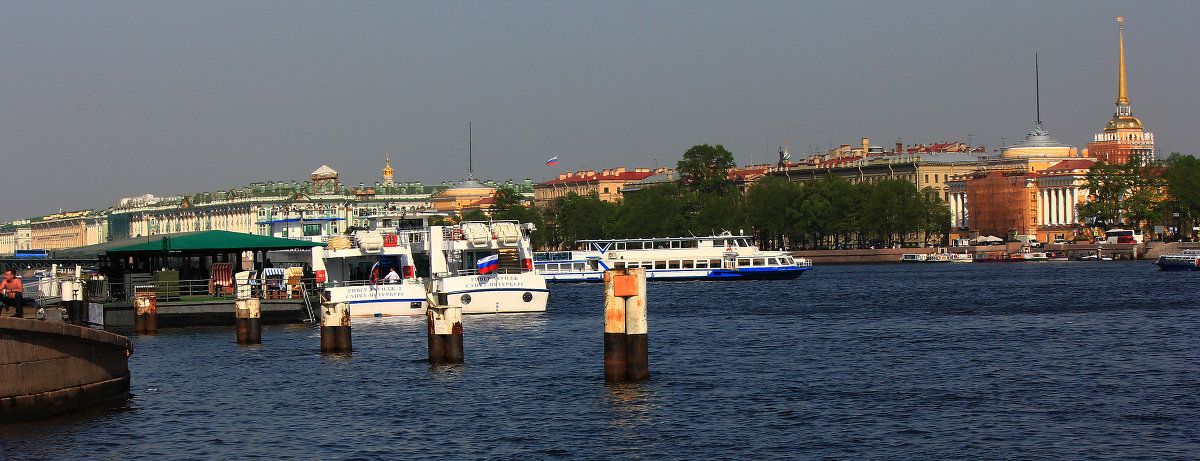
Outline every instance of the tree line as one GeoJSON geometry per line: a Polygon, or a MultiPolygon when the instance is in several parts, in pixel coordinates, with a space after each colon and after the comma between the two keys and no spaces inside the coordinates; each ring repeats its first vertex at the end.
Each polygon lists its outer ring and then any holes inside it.
{"type": "Polygon", "coordinates": [[[1193,229],[1200,225],[1200,158],[1175,152],[1166,159],[1143,162],[1134,159],[1122,164],[1099,162],[1087,172],[1086,183],[1091,195],[1088,202],[1080,207],[1079,214],[1086,225],[1103,229],[1122,228],[1137,228],[1149,233],[1157,226],[1178,227],[1177,237],[1195,241],[1198,233],[1193,229]]]}
{"type": "Polygon", "coordinates": [[[761,178],[742,193],[728,179],[728,171],[735,166],[732,155],[722,145],[704,145],[692,146],[677,164],[678,180],[623,193],[623,199],[616,203],[601,201],[595,192],[585,195],[569,193],[539,207],[523,207],[523,199],[513,189],[499,189],[491,211],[493,219],[512,219],[535,223],[539,230],[532,235],[534,248],[570,248],[576,240],[590,239],[699,236],[729,231],[754,235],[763,248],[791,249],[875,247],[944,242],[951,228],[951,212],[937,191],[928,187],[919,191],[911,181],[899,179],[855,183],[831,174],[820,179],[800,183],[773,176],[761,178]]]}

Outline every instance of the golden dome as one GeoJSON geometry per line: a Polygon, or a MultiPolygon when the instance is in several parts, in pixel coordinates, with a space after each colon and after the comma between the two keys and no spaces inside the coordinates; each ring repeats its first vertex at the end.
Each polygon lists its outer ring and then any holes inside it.
{"type": "Polygon", "coordinates": [[[1104,131],[1107,132],[1111,132],[1119,130],[1142,130],[1143,128],[1142,123],[1136,117],[1130,116],[1114,116],[1107,124],[1104,131]]]}
{"type": "Polygon", "coordinates": [[[382,170],[383,176],[388,177],[392,177],[394,169],[390,165],[390,153],[385,159],[385,166],[382,170]]]}

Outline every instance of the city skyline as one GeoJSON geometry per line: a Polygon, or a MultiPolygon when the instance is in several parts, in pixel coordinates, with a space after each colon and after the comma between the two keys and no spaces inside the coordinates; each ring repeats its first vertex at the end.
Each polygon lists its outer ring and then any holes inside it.
{"type": "Polygon", "coordinates": [[[869,138],[874,146],[968,140],[991,151],[1020,140],[1035,123],[1033,54],[1040,55],[1041,118],[1053,138],[1082,149],[1112,116],[1117,90],[1117,16],[1124,16],[1129,96],[1134,112],[1156,136],[1158,155],[1200,152],[1195,82],[1200,61],[1186,45],[1197,38],[1190,22],[1200,7],[1186,2],[1130,6],[1117,2],[1005,3],[1001,5],[915,4],[667,3],[328,4],[311,2],[118,3],[0,4],[9,72],[0,76],[7,108],[0,125],[0,192],[7,197],[0,222],[80,209],[104,209],[124,197],[177,195],[234,188],[265,181],[301,181],[324,163],[335,168],[346,185],[379,181],[386,154],[391,156],[397,182],[443,183],[467,176],[468,122],[473,124],[474,169],[480,178],[546,181],[563,172],[592,169],[673,167],[687,147],[705,143],[726,145],[740,165],[775,162],[777,146],[787,143],[796,162],[806,153],[869,138]]]}

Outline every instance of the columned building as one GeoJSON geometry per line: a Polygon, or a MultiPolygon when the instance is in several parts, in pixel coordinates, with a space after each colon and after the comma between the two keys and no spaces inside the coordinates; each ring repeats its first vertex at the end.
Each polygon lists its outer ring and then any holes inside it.
{"type": "Polygon", "coordinates": [[[1127,92],[1123,37],[1123,19],[1118,16],[1119,36],[1118,84],[1116,111],[1105,127],[1102,133],[1096,134],[1093,142],[1087,144],[1088,156],[1102,162],[1120,164],[1125,163],[1132,159],[1144,164],[1155,158],[1155,146],[1153,134],[1145,131],[1140,120],[1133,116],[1130,102],[1127,92]]]}

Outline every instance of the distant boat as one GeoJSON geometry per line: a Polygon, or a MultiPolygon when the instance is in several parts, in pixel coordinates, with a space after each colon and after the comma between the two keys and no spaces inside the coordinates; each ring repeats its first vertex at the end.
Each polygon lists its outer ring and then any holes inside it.
{"type": "Polygon", "coordinates": [[[1187,249],[1179,253],[1165,254],[1159,257],[1156,263],[1162,271],[1193,271],[1200,270],[1200,250],[1187,249]]]}
{"type": "Polygon", "coordinates": [[[725,280],[748,279],[793,279],[801,276],[804,271],[812,269],[811,261],[793,256],[790,252],[760,250],[749,236],[737,235],[726,232],[719,235],[692,237],[600,240],[583,240],[577,241],[586,249],[574,251],[540,252],[534,255],[534,269],[548,281],[562,282],[600,281],[605,270],[627,268],[646,268],[648,280],[720,279],[725,280]]]}

